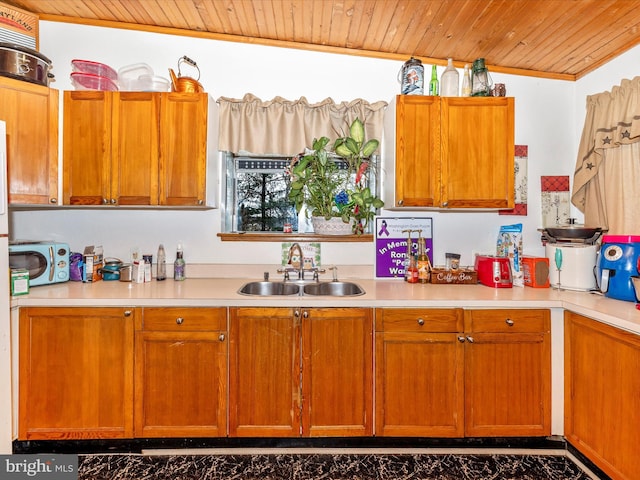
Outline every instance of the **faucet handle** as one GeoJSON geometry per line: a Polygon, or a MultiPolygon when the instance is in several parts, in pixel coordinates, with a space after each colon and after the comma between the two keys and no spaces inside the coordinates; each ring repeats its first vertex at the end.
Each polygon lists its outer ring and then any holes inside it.
{"type": "Polygon", "coordinates": [[[338,267],[334,265],[335,266],[328,267],[330,268],[328,269],[333,271],[333,281],[336,282],[338,281],[338,267]]]}
{"type": "Polygon", "coordinates": [[[325,269],[315,267],[309,270],[313,272],[313,280],[318,281],[319,279],[319,274],[324,273],[325,273],[325,269]]]}

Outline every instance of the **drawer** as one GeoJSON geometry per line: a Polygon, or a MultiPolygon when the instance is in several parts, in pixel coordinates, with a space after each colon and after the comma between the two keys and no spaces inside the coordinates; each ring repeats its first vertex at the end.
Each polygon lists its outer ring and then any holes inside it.
{"type": "Polygon", "coordinates": [[[226,308],[222,307],[218,308],[211,308],[173,307],[159,308],[154,307],[150,308],[143,308],[141,330],[166,331],[226,331],[227,327],[227,319],[226,308]]]}
{"type": "Polygon", "coordinates": [[[462,332],[463,326],[463,309],[427,309],[383,308],[376,310],[376,331],[395,332],[462,332]]]}
{"type": "Polygon", "coordinates": [[[550,310],[542,309],[489,309],[487,310],[473,310],[467,311],[467,316],[465,322],[465,332],[471,332],[522,333],[533,332],[550,332],[550,310]]]}

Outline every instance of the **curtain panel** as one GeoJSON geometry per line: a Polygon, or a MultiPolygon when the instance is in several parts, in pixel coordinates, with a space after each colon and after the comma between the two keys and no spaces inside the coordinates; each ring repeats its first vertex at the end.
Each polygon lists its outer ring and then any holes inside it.
{"type": "Polygon", "coordinates": [[[305,97],[292,101],[277,97],[265,102],[251,94],[247,94],[241,99],[221,97],[216,101],[219,105],[219,150],[237,153],[247,152],[260,155],[278,154],[292,156],[304,151],[305,147],[311,147],[314,139],[326,136],[332,140],[347,135],[352,121],[358,118],[364,123],[366,139],[382,139],[382,133],[384,112],[387,102],[381,101],[372,103],[359,99],[348,102],[335,103],[330,97],[316,104],[310,104],[305,97]]]}
{"type": "Polygon", "coordinates": [[[637,214],[640,189],[640,76],[631,80],[625,79],[610,91],[588,96],[586,104],[587,112],[574,173],[574,190],[571,201],[585,216],[585,225],[608,228],[610,234],[625,234],[640,233],[640,215],[637,214]]]}

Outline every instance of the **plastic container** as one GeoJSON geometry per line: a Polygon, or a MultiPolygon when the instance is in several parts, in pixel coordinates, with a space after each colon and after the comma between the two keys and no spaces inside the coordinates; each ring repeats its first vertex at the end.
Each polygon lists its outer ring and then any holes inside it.
{"type": "Polygon", "coordinates": [[[443,73],[441,77],[440,84],[441,90],[440,95],[444,97],[455,97],[459,96],[459,73],[453,65],[451,57],[448,60],[448,64],[443,73]]]}
{"type": "Polygon", "coordinates": [[[107,65],[102,63],[86,60],[75,59],[71,61],[73,72],[87,73],[90,74],[105,77],[117,82],[118,78],[118,73],[114,69],[107,65]]]}
{"type": "Polygon", "coordinates": [[[76,90],[89,90],[112,91],[118,91],[118,85],[107,77],[87,73],[75,72],[71,72],[71,80],[72,84],[76,90]]]}
{"type": "Polygon", "coordinates": [[[152,68],[148,65],[144,63],[138,63],[136,64],[128,65],[121,68],[117,71],[119,84],[122,91],[142,91],[141,87],[140,76],[147,75],[153,76],[154,73],[152,68]]]}
{"type": "Polygon", "coordinates": [[[142,75],[138,77],[138,86],[141,91],[168,92],[171,88],[171,84],[169,80],[165,78],[160,76],[148,75],[142,75]]]}

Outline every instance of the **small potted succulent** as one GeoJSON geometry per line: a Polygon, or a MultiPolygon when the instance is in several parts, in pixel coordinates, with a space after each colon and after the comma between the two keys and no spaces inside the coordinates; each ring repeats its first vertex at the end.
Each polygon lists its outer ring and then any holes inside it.
{"type": "Polygon", "coordinates": [[[347,234],[351,233],[360,234],[365,232],[368,224],[373,220],[377,209],[382,208],[385,203],[370,190],[370,176],[376,174],[376,166],[373,162],[372,155],[378,149],[379,141],[375,139],[365,141],[363,123],[357,117],[350,126],[348,135],[336,139],[331,149],[327,148],[330,142],[329,138],[323,137],[314,140],[312,147],[307,153],[294,157],[288,169],[291,181],[288,197],[294,204],[297,212],[305,205],[314,225],[314,232],[319,233],[347,234]],[[318,231],[320,220],[337,223],[340,228],[333,227],[327,232],[318,231]],[[336,157],[343,158],[347,165],[341,168],[336,157]]]}

